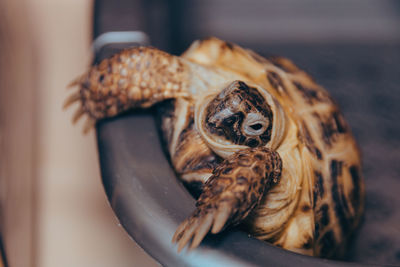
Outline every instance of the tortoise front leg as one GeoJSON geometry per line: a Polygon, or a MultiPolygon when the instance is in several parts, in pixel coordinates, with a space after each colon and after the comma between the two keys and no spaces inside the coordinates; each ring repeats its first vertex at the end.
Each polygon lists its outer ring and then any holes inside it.
{"type": "Polygon", "coordinates": [[[99,64],[91,67],[87,73],[72,82],[70,86],[78,86],[78,90],[73,93],[64,103],[64,108],[76,102],[80,102],[80,106],[74,116],[73,122],[75,122],[85,114],[88,115],[88,121],[84,130],[88,130],[100,119],[117,115],[127,110],[134,108],[147,108],[158,102],[168,99],[182,97],[188,97],[187,87],[188,88],[190,71],[188,65],[179,58],[168,54],[154,48],[140,47],[124,50],[116,54],[110,58],[104,60],[99,64]]]}
{"type": "Polygon", "coordinates": [[[192,215],[183,222],[177,229],[171,241],[178,244],[178,253],[187,245],[193,237],[190,249],[197,247],[209,231],[215,234],[218,233],[228,226],[236,225],[243,221],[261,200],[265,192],[273,185],[278,183],[280,178],[282,167],[281,159],[278,153],[267,148],[263,147],[245,149],[237,152],[225,160],[213,171],[213,175],[209,178],[205,185],[202,193],[196,203],[197,208],[192,215]]]}

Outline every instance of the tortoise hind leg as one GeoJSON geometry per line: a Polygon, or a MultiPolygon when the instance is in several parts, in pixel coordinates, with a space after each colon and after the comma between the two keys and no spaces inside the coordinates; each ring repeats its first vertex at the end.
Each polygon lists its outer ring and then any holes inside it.
{"type": "Polygon", "coordinates": [[[178,243],[178,251],[180,251],[193,239],[190,246],[191,249],[197,247],[209,231],[213,233],[218,233],[230,225],[236,225],[243,221],[256,206],[262,198],[265,191],[269,189],[272,185],[278,183],[282,168],[282,163],[279,154],[265,147],[253,148],[245,149],[235,153],[224,161],[214,171],[212,176],[207,180],[202,193],[197,201],[194,213],[181,224],[173,237],[172,242],[178,243]]]}

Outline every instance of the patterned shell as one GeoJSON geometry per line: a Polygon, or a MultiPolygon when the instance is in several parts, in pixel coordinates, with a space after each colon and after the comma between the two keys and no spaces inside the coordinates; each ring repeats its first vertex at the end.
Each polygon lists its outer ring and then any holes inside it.
{"type": "MultiPolygon", "coordinates": [[[[260,86],[274,96],[283,108],[290,122],[285,139],[279,146],[277,150],[282,159],[283,169],[280,183],[269,191],[255,210],[246,221],[246,230],[254,236],[290,250],[304,254],[330,257],[343,253],[346,241],[359,223],[362,214],[364,192],[359,151],[350,130],[337,105],[326,91],[307,74],[296,66],[289,60],[281,57],[265,58],[251,51],[215,38],[195,42],[182,56],[194,63],[228,72],[260,86]]],[[[194,123],[194,108],[196,100],[178,99],[161,108],[164,138],[171,156],[171,160],[178,174],[193,194],[197,194],[221,160],[202,140],[194,123]]]]}
{"type": "Polygon", "coordinates": [[[173,56],[154,48],[143,47],[127,49],[92,67],[72,84],[80,87],[66,101],[66,106],[79,101],[80,106],[74,117],[74,122],[84,115],[88,118],[85,129],[89,129],[100,119],[117,115],[132,108],[147,108],[157,103],[164,102],[159,108],[161,132],[172,164],[178,176],[198,200],[195,212],[179,226],[173,238],[180,250],[191,241],[191,248],[196,247],[208,232],[217,233],[229,226],[243,223],[244,229],[254,237],[268,241],[283,248],[304,254],[325,257],[340,255],[346,249],[345,244],[359,223],[363,212],[364,189],[359,151],[350,130],[339,109],[328,93],[309,76],[287,59],[275,57],[267,59],[251,51],[215,38],[197,41],[180,57],[173,56]]]}

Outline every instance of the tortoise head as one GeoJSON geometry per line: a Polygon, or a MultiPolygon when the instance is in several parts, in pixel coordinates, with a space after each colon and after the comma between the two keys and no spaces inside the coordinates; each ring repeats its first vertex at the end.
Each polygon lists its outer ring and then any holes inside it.
{"type": "Polygon", "coordinates": [[[196,124],[197,128],[205,140],[214,152],[223,157],[228,156],[238,150],[248,147],[252,147],[267,146],[276,149],[283,137],[285,130],[285,123],[286,119],[283,110],[275,99],[271,95],[261,88],[257,86],[250,86],[242,81],[234,81],[220,91],[206,96],[200,101],[196,107],[196,124]]]}

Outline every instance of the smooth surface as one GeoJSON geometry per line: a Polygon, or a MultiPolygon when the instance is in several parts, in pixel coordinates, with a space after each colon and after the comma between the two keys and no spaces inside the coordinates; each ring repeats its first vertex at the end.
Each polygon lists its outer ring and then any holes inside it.
{"type": "MultiPolygon", "coordinates": [[[[101,267],[156,266],[155,262],[134,243],[120,226],[109,205],[101,182],[94,130],[86,136],[82,134],[83,119],[73,126],[71,119],[77,106],[73,106],[66,111],[62,110],[63,101],[72,92],[65,88],[74,78],[84,72],[91,62],[91,40],[92,8],[91,1],[73,0],[27,0],[23,1],[7,0],[14,7],[13,11],[6,9],[2,12],[15,22],[15,26],[1,24],[18,37],[18,43],[13,43],[9,56],[0,58],[7,62],[9,79],[8,86],[1,86],[0,91],[9,97],[0,100],[8,103],[2,107],[8,116],[6,131],[0,130],[0,135],[5,138],[1,141],[8,151],[7,158],[14,164],[8,164],[7,171],[15,186],[14,192],[7,190],[8,204],[14,208],[14,218],[9,229],[9,236],[19,240],[19,244],[7,242],[7,247],[13,246],[13,257],[9,267],[26,267],[30,266],[47,267],[61,267],[65,266],[82,267],[92,266],[101,267]],[[36,177],[34,181],[37,205],[33,211],[36,225],[25,219],[30,215],[20,208],[21,203],[32,203],[24,188],[30,184],[21,181],[25,172],[36,177]],[[23,228],[25,224],[32,226],[34,261],[25,252],[25,247],[30,244],[29,237],[23,228]],[[34,172],[25,171],[29,166],[24,160],[30,153],[26,144],[32,137],[33,147],[34,172]],[[23,32],[29,32],[33,40],[28,43],[26,33],[20,34],[16,25],[26,19],[29,23],[22,24],[23,32]],[[27,130],[31,123],[35,131],[34,136],[27,130]],[[34,107],[29,110],[26,101],[33,101],[34,107]],[[25,74],[34,75],[33,83],[25,74]],[[11,193],[15,194],[15,198],[11,199],[11,193]],[[16,141],[12,141],[12,133],[16,141]],[[11,170],[15,175],[11,176],[11,170]]],[[[0,174],[6,170],[0,167],[0,174]]],[[[12,220],[11,216],[2,219],[12,220]]],[[[6,42],[0,42],[1,47],[6,42]]]]}
{"type": "MultiPolygon", "coordinates": [[[[35,158],[33,153],[34,145],[33,133],[35,128],[34,111],[35,104],[33,99],[35,86],[35,78],[32,72],[33,66],[33,59],[30,48],[33,39],[27,27],[29,23],[27,16],[28,11],[26,7],[19,5],[27,1],[0,0],[0,244],[0,257],[7,253],[7,263],[11,266],[29,266],[34,257],[33,233],[34,207],[34,182],[35,158]]],[[[0,267],[2,263],[0,258],[0,267]]]]}
{"type": "Polygon", "coordinates": [[[152,114],[142,112],[135,112],[117,118],[104,121],[98,124],[98,140],[101,168],[104,185],[111,205],[121,223],[134,240],[152,256],[164,266],[317,266],[358,266],[352,263],[336,262],[298,255],[272,246],[264,242],[249,237],[244,233],[237,230],[233,230],[214,236],[208,236],[198,249],[189,252],[185,250],[178,255],[176,245],[171,244],[171,239],[179,223],[194,210],[194,200],[178,181],[163,152],[152,114]]]}

